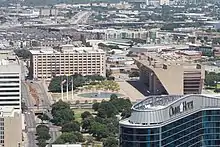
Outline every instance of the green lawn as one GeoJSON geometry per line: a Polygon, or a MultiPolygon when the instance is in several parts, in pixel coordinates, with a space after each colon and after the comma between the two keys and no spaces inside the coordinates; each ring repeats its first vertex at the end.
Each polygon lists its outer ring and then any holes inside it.
{"type": "Polygon", "coordinates": [[[78,108],[80,109],[73,109],[75,118],[75,120],[81,123],[82,118],[81,120],[81,114],[86,111],[90,111],[88,112],[92,113],[95,111],[92,109],[82,109],[78,108]]]}

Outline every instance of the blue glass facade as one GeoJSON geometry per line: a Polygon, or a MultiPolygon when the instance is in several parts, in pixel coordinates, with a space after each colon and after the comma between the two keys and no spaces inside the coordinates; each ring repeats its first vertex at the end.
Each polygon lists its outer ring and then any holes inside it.
{"type": "Polygon", "coordinates": [[[130,128],[125,126],[121,126],[120,135],[120,147],[220,147],[220,110],[205,110],[193,114],[184,118],[178,120],[167,125],[157,128],[130,128]]]}

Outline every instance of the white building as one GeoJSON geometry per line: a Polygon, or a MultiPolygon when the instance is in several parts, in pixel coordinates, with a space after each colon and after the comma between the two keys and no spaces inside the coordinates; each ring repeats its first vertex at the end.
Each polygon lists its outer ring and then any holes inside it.
{"type": "Polygon", "coordinates": [[[85,30],[79,29],[79,31],[89,32],[96,33],[103,33],[105,36],[105,40],[114,39],[121,39],[132,38],[147,39],[148,37],[149,30],[141,29],[117,29],[110,28],[106,29],[101,29],[85,30]]]}
{"type": "Polygon", "coordinates": [[[15,108],[15,109],[20,111],[21,109],[21,82],[20,84],[21,78],[20,80],[21,74],[21,68],[16,59],[14,56],[4,55],[4,53],[2,52],[0,52],[0,107],[4,107],[15,108]]]}
{"type": "Polygon", "coordinates": [[[31,58],[31,70],[30,72],[33,78],[33,79],[40,80],[44,79],[45,80],[50,81],[53,76],[68,75],[72,75],[78,73],[78,74],[87,75],[92,75],[96,74],[98,75],[105,76],[106,70],[106,53],[102,50],[95,47],[75,47],[72,45],[63,45],[60,50],[55,50],[51,48],[43,48],[36,50],[32,50],[30,51],[32,55],[31,58]]]}
{"type": "Polygon", "coordinates": [[[146,5],[158,6],[161,5],[169,5],[170,3],[170,1],[168,0],[146,0],[146,5]]]}
{"type": "Polygon", "coordinates": [[[21,112],[19,112],[13,108],[7,107],[2,107],[0,110],[0,146],[9,147],[21,147],[22,145],[22,125],[21,116],[21,112]]]}

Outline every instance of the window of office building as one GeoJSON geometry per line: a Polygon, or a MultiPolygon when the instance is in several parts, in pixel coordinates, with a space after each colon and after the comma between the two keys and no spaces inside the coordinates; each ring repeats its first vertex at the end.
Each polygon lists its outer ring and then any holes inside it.
{"type": "Polygon", "coordinates": [[[205,111],[201,111],[188,116],[171,123],[163,126],[160,128],[133,128],[121,127],[120,134],[120,146],[123,147],[186,147],[193,146],[197,147],[204,146],[216,146],[216,147],[220,145],[220,110],[207,110],[205,111]]]}

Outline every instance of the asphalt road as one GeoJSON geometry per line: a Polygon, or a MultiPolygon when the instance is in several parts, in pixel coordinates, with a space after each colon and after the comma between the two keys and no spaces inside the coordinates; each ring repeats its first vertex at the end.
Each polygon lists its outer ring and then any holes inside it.
{"type": "MultiPolygon", "coordinates": [[[[51,108],[52,101],[50,97],[47,92],[47,90],[42,83],[43,82],[36,82],[34,80],[32,84],[31,82],[32,87],[36,89],[39,97],[40,99],[40,107],[48,110],[51,108]]],[[[60,128],[56,126],[55,126],[51,123],[49,121],[48,125],[50,129],[51,140],[48,142],[52,143],[57,139],[60,134],[61,134],[59,130],[60,130],[60,128]]],[[[52,118],[52,116],[50,112],[46,111],[45,113],[51,118],[52,118]]]]}
{"type": "MultiPolygon", "coordinates": [[[[27,111],[24,115],[25,115],[25,120],[28,140],[28,144],[25,146],[30,147],[36,147],[36,143],[35,138],[36,128],[35,115],[32,111],[28,110],[27,111]]],[[[25,81],[22,81],[21,88],[22,98],[25,103],[27,107],[31,107],[35,104],[34,103],[30,95],[29,94],[27,87],[24,82],[25,81]]]]}
{"type": "Polygon", "coordinates": [[[32,97],[31,97],[29,92],[27,86],[24,81],[22,82],[21,83],[21,91],[22,99],[25,103],[27,107],[32,107],[36,104],[35,103],[32,97]]]}

